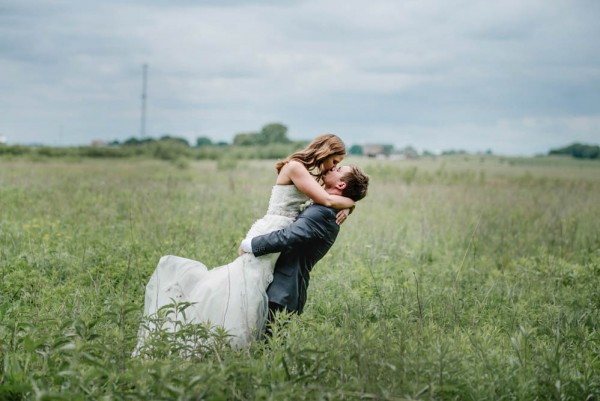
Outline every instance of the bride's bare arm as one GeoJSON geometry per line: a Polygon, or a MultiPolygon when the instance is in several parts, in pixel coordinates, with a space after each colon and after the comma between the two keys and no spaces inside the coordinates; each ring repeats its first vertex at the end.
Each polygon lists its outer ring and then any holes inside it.
{"type": "Polygon", "coordinates": [[[354,206],[355,202],[349,198],[338,195],[329,194],[314,178],[306,169],[303,165],[295,161],[290,161],[286,166],[286,173],[294,185],[301,191],[313,200],[315,203],[330,207],[337,209],[346,209],[354,206]]]}

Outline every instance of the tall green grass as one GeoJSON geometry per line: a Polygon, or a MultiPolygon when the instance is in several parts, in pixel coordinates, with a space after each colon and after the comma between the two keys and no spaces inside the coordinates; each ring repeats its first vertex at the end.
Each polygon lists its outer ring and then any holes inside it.
{"type": "Polygon", "coordinates": [[[179,333],[173,338],[156,339],[157,351],[152,359],[131,358],[141,317],[145,284],[162,255],[173,254],[199,260],[212,267],[231,262],[248,227],[264,213],[275,177],[273,162],[240,160],[173,163],[149,160],[0,160],[0,399],[67,400],[246,400],[420,399],[425,400],[591,400],[600,398],[600,298],[597,287],[600,276],[600,164],[556,158],[522,159],[470,156],[456,156],[412,161],[348,160],[362,165],[372,178],[369,194],[343,226],[335,246],[313,271],[305,313],[300,316],[281,316],[272,338],[243,351],[232,351],[220,340],[204,351],[182,360],[172,348],[182,336],[202,334],[201,327],[179,333]]]}

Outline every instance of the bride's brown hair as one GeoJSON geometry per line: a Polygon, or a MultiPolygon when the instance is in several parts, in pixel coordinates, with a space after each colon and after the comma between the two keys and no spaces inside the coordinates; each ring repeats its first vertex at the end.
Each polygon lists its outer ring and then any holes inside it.
{"type": "Polygon", "coordinates": [[[278,174],[282,167],[290,161],[295,160],[303,164],[310,174],[314,176],[317,180],[321,180],[323,174],[322,167],[323,162],[330,156],[346,156],[346,149],[345,145],[341,139],[335,135],[330,133],[324,134],[317,137],[303,149],[290,155],[285,159],[276,163],[276,169],[278,174]],[[319,171],[316,173],[312,172],[315,168],[319,171]]]}

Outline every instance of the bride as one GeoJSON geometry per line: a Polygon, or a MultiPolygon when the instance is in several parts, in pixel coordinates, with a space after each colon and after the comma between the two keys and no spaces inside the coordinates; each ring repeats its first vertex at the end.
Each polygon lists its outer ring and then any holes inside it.
{"type": "MultiPolygon", "coordinates": [[[[237,349],[247,347],[253,340],[262,334],[267,317],[268,303],[266,289],[273,279],[273,270],[279,254],[271,254],[258,257],[245,253],[227,265],[209,269],[200,262],[172,255],[162,256],[146,287],[143,317],[149,321],[142,324],[138,334],[138,342],[133,356],[143,353],[144,344],[150,332],[157,329],[175,332],[184,323],[203,323],[224,328],[228,332],[231,345],[237,349]],[[174,318],[157,327],[151,323],[161,309],[188,302],[185,313],[175,313],[174,318]]],[[[349,208],[354,207],[354,201],[346,197],[328,194],[320,184],[323,175],[342,161],[347,150],[340,138],[332,134],[325,134],[317,137],[304,149],[293,154],[276,164],[278,175],[272,191],[266,215],[254,223],[246,236],[247,239],[283,228],[295,220],[307,200],[337,209],[343,209],[337,214],[338,225],[347,217],[349,208]]]]}

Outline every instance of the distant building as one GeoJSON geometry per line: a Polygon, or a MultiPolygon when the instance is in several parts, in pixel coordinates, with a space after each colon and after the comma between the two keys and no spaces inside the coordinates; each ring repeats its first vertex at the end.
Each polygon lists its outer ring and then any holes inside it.
{"type": "Polygon", "coordinates": [[[91,146],[96,147],[103,147],[107,145],[105,141],[101,140],[92,140],[91,145],[91,146]]]}
{"type": "Polygon", "coordinates": [[[392,152],[394,148],[393,145],[385,144],[368,144],[363,146],[363,155],[372,158],[376,158],[380,159],[389,157],[392,152]]]}
{"type": "Polygon", "coordinates": [[[6,144],[7,142],[7,138],[4,136],[0,136],[0,144],[6,144]]]}
{"type": "Polygon", "coordinates": [[[363,146],[363,155],[374,158],[385,156],[384,145],[378,144],[368,144],[363,146]]]}

